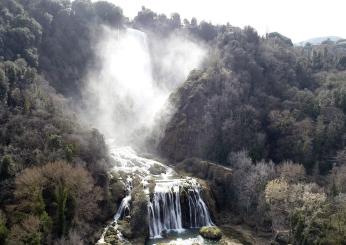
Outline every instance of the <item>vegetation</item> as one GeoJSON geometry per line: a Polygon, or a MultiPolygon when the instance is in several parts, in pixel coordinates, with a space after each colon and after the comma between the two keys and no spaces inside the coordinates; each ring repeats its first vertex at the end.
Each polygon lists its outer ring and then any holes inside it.
{"type": "Polygon", "coordinates": [[[79,240],[94,243],[93,233],[114,213],[115,197],[109,198],[108,174],[109,158],[103,137],[98,131],[85,128],[77,123],[74,115],[68,108],[68,100],[66,96],[79,93],[79,82],[90,58],[92,60],[91,34],[99,25],[116,23],[121,27],[123,20],[122,11],[113,5],[104,2],[92,3],[88,1],[73,1],[37,0],[33,1],[11,0],[0,1],[0,184],[0,244],[50,244],[60,241],[64,244],[79,240]]]}
{"type": "MultiPolygon", "coordinates": [[[[193,168],[195,176],[206,177],[215,187],[218,207],[240,217],[241,221],[263,230],[271,230],[279,237],[284,230],[287,240],[295,244],[342,244],[346,239],[346,148],[345,144],[346,92],[346,49],[344,39],[337,42],[326,41],[319,45],[307,44],[303,47],[295,47],[290,39],[278,33],[270,33],[261,38],[251,26],[242,29],[228,25],[215,25],[202,21],[181,19],[176,13],[168,17],[143,8],[132,22],[123,16],[121,9],[105,1],[74,0],[1,0],[0,8],[0,244],[95,244],[94,234],[113,213],[122,186],[107,176],[110,161],[103,137],[97,130],[87,128],[78,123],[69,105],[79,101],[84,76],[88,68],[97,66],[92,43],[104,24],[119,29],[127,25],[144,31],[157,38],[179,33],[186,35],[208,47],[209,54],[201,69],[192,71],[187,80],[170,98],[176,109],[156,147],[160,154],[173,162],[185,161],[185,169],[193,168]],[[214,164],[196,160],[198,158],[231,168],[232,173],[214,164]]],[[[139,189],[134,195],[133,215],[141,218],[131,220],[129,224],[136,233],[145,233],[145,196],[139,189]]]]}
{"type": "MultiPolygon", "coordinates": [[[[270,33],[261,38],[251,26],[241,29],[229,25],[219,26],[211,26],[210,39],[201,39],[212,46],[208,60],[202,68],[191,72],[186,83],[171,96],[171,101],[177,109],[167,126],[158,147],[162,155],[175,162],[187,163],[184,159],[197,157],[231,167],[233,171],[232,180],[218,180],[218,187],[213,189],[221,210],[229,210],[244,222],[259,230],[273,231],[278,242],[301,244],[341,244],[345,241],[344,224],[344,193],[343,186],[345,158],[345,94],[346,75],[343,63],[346,52],[345,46],[328,41],[318,45],[307,44],[303,47],[294,47],[290,39],[278,33],[270,33]],[[223,198],[219,194],[219,189],[223,189],[223,198]]],[[[182,29],[196,36],[196,32],[191,32],[191,24],[186,22],[182,29]]],[[[211,184],[215,185],[214,181],[207,177],[211,184]]],[[[199,161],[200,167],[204,166],[203,161],[199,161]]],[[[190,161],[195,168],[196,161],[190,161]]]]}
{"type": "Polygon", "coordinates": [[[28,237],[34,237],[38,240],[48,239],[48,235],[53,234],[59,237],[67,234],[71,227],[78,230],[87,230],[87,224],[97,216],[100,211],[97,206],[102,197],[100,188],[95,186],[94,181],[89,172],[84,168],[80,166],[72,166],[66,162],[56,162],[48,163],[40,167],[26,168],[20,175],[16,177],[16,187],[15,192],[16,204],[12,206],[11,215],[10,219],[16,219],[12,222],[20,225],[14,225],[10,232],[11,241],[17,244],[26,244],[28,237]],[[24,231],[26,223],[31,221],[37,223],[37,229],[28,231],[26,235],[24,231]]]}

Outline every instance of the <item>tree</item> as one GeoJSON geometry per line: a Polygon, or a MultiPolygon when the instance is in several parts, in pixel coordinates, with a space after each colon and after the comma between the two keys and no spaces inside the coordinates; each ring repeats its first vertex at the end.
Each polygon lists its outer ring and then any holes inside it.
{"type": "Polygon", "coordinates": [[[247,155],[248,154],[244,151],[240,152],[234,153],[230,155],[230,164],[234,171],[232,182],[232,189],[234,193],[237,207],[239,208],[239,210],[247,216],[251,215],[256,209],[259,204],[261,194],[263,193],[266,186],[267,182],[275,177],[275,171],[274,164],[271,162],[267,163],[263,161],[253,164],[251,160],[247,155]]]}
{"type": "Polygon", "coordinates": [[[346,165],[342,165],[340,166],[334,166],[332,170],[331,169],[331,173],[329,176],[329,185],[330,191],[333,196],[337,196],[337,195],[346,193],[346,165]]]}
{"type": "Polygon", "coordinates": [[[28,212],[39,217],[47,213],[50,219],[52,219],[55,230],[58,236],[66,235],[71,227],[84,227],[85,222],[92,220],[98,212],[98,202],[101,200],[100,189],[94,186],[94,182],[87,170],[80,166],[73,166],[65,162],[60,161],[46,164],[40,167],[26,168],[16,179],[16,189],[15,194],[17,201],[17,209],[21,212],[28,212]]]}
{"type": "Polygon", "coordinates": [[[281,178],[289,183],[295,183],[302,182],[306,180],[305,167],[300,164],[296,164],[290,161],[286,161],[277,166],[277,171],[279,175],[281,178]]]}
{"type": "Polygon", "coordinates": [[[0,244],[5,244],[6,239],[8,235],[8,230],[6,226],[6,219],[2,211],[0,209],[0,244]]]}
{"type": "Polygon", "coordinates": [[[296,238],[302,231],[298,226],[302,226],[308,229],[315,219],[317,214],[324,212],[324,207],[326,200],[326,195],[316,184],[312,183],[305,184],[299,183],[290,184],[285,180],[280,178],[269,181],[265,189],[265,197],[270,209],[272,217],[272,226],[274,231],[280,231],[284,230],[293,231],[296,238]]]}
{"type": "Polygon", "coordinates": [[[102,20],[99,22],[108,24],[112,26],[117,26],[115,27],[120,28],[123,26],[124,20],[122,9],[121,9],[113,4],[105,1],[99,1],[94,3],[95,12],[98,18],[102,20]]]}

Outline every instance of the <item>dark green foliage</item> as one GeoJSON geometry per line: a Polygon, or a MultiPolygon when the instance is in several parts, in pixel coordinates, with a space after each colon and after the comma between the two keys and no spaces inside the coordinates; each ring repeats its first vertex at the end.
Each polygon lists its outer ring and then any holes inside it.
{"type": "Polygon", "coordinates": [[[57,203],[57,228],[58,235],[61,236],[65,234],[66,234],[66,204],[68,196],[68,191],[65,186],[64,186],[60,184],[56,187],[55,196],[57,203]]]}
{"type": "Polygon", "coordinates": [[[339,70],[338,57],[343,55],[346,50],[329,43],[318,46],[294,47],[289,39],[278,33],[271,33],[261,39],[253,28],[247,27],[243,30],[229,26],[214,28],[217,32],[215,57],[210,58],[207,66],[201,70],[191,72],[187,82],[172,96],[172,101],[178,109],[167,126],[165,134],[159,146],[162,154],[177,162],[187,157],[198,157],[215,161],[225,164],[230,153],[246,149],[253,160],[270,159],[278,163],[288,159],[302,163],[309,171],[317,163],[321,173],[325,174],[332,168],[332,160],[338,150],[344,147],[344,138],[346,134],[345,121],[345,72],[339,70]]]}
{"type": "MultiPolygon", "coordinates": [[[[88,173],[97,184],[91,187],[103,200],[103,204],[99,206],[97,200],[91,210],[85,211],[86,216],[88,212],[97,213],[89,217],[94,217],[94,224],[83,230],[84,235],[88,236],[94,232],[96,223],[109,218],[109,211],[102,213],[98,211],[108,206],[108,183],[106,174],[108,159],[106,147],[102,135],[95,130],[84,129],[80,126],[67,108],[65,98],[55,93],[54,87],[58,92],[79,94],[80,81],[88,65],[92,63],[92,47],[90,43],[95,33],[105,24],[122,28],[124,21],[121,9],[107,2],[75,1],[37,0],[32,1],[20,0],[2,0],[0,4],[0,190],[0,209],[4,211],[9,220],[5,223],[1,212],[0,227],[0,243],[3,244],[6,238],[9,244],[34,244],[51,243],[55,237],[67,235],[72,225],[76,227],[75,221],[77,213],[82,209],[74,192],[61,183],[53,187],[47,187],[41,192],[31,192],[27,199],[32,199],[32,203],[28,206],[22,201],[18,201],[14,195],[15,184],[14,177],[23,170],[33,166],[41,166],[51,161],[65,160],[72,164],[85,166],[88,173]],[[21,203],[25,206],[24,210],[12,209],[21,203]],[[41,74],[46,75],[44,80],[41,74]]],[[[80,225],[84,225],[86,219],[79,217],[80,225]]]]}
{"type": "Polygon", "coordinates": [[[6,226],[6,221],[4,215],[0,209],[0,243],[1,245],[5,244],[5,241],[7,237],[9,232],[6,226]]]}
{"type": "Polygon", "coordinates": [[[344,202],[340,205],[337,200],[333,200],[330,204],[324,207],[321,211],[317,212],[310,216],[301,210],[294,213],[292,219],[292,223],[293,229],[292,234],[295,244],[300,244],[304,245],[313,244],[344,244],[346,237],[346,232],[345,228],[346,222],[346,215],[345,211],[344,202]]]}
{"type": "Polygon", "coordinates": [[[15,174],[16,173],[15,164],[12,159],[11,156],[7,155],[3,156],[1,163],[0,174],[0,175],[2,179],[5,179],[12,176],[12,178],[15,174]]]}
{"type": "MultiPolygon", "coordinates": [[[[51,244],[55,238],[67,236],[72,229],[79,228],[78,232],[90,242],[94,242],[89,239],[96,223],[103,223],[112,211],[110,200],[115,202],[122,193],[122,185],[111,182],[111,198],[108,189],[107,165],[109,161],[103,136],[96,130],[89,130],[81,127],[67,108],[65,98],[74,96],[74,102],[78,100],[87,68],[96,65],[93,52],[93,42],[103,25],[120,29],[127,25],[164,37],[177,33],[183,33],[206,45],[211,51],[201,70],[191,72],[187,81],[171,98],[177,109],[166,129],[159,148],[163,155],[174,161],[197,157],[231,165],[237,173],[224,176],[218,173],[224,169],[204,173],[214,185],[219,185],[221,176],[222,187],[215,188],[223,206],[233,198],[237,201],[230,205],[247,216],[259,214],[267,217],[263,194],[265,183],[273,177],[274,164],[257,162],[262,159],[272,159],[277,163],[287,160],[302,163],[309,170],[319,168],[320,173],[327,174],[334,164],[341,165],[345,164],[346,63],[346,51],[344,43],[325,42],[320,45],[306,45],[302,47],[294,47],[290,39],[278,33],[270,33],[265,37],[260,37],[252,27],[241,29],[228,25],[217,25],[203,21],[198,23],[196,19],[182,21],[178,13],[168,16],[143,8],[131,22],[124,17],[121,9],[106,1],[74,0],[1,0],[0,7],[0,209],[4,211],[8,220],[0,212],[0,245],[6,240],[11,244],[51,244]],[[56,161],[60,161],[60,169],[79,170],[88,181],[76,187],[77,178],[66,178],[72,171],[63,172],[56,180],[56,161]],[[235,152],[246,150],[251,159],[247,158],[236,166],[232,158],[235,152]],[[88,197],[94,199],[81,198],[77,193],[83,185],[88,197]],[[15,185],[15,175],[17,180],[22,178],[24,185],[15,185]],[[26,189],[28,180],[34,180],[38,182],[28,182],[33,189],[26,189]],[[29,179],[24,178],[23,174],[32,171],[29,179]],[[258,163],[253,167],[251,160],[258,163]]],[[[321,244],[341,244],[345,239],[345,211],[342,206],[332,201],[316,217],[297,210],[292,217],[292,231],[297,244],[312,244],[314,238],[321,244]]],[[[146,233],[146,196],[139,190],[135,190],[133,200],[135,208],[131,213],[141,218],[131,220],[130,224],[135,233],[146,233]]],[[[331,185],[331,197],[336,197],[342,192],[343,180],[331,185]]],[[[185,162],[189,167],[200,168],[200,163],[185,162]]]]}

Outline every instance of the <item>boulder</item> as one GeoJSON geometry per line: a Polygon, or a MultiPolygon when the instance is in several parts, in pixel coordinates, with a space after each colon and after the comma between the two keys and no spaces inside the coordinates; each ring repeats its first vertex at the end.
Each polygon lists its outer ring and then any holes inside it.
{"type": "Polygon", "coordinates": [[[149,169],[150,173],[154,175],[158,175],[166,172],[166,168],[164,166],[157,164],[152,165],[149,169]]]}
{"type": "Polygon", "coordinates": [[[199,232],[202,237],[211,240],[220,240],[222,237],[222,232],[218,227],[214,226],[207,226],[200,228],[199,232]]]}
{"type": "Polygon", "coordinates": [[[274,238],[274,241],[278,244],[282,245],[289,244],[290,239],[289,232],[290,231],[277,231],[277,232],[274,238]]]}
{"type": "Polygon", "coordinates": [[[118,228],[121,233],[125,238],[130,239],[134,237],[133,234],[130,224],[131,223],[127,220],[121,220],[123,221],[118,221],[119,228],[118,226],[118,228]]]}

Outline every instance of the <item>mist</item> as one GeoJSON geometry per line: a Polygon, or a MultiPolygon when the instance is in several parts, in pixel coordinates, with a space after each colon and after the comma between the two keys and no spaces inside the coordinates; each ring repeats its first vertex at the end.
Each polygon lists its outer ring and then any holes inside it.
{"type": "Polygon", "coordinates": [[[110,140],[118,146],[128,146],[139,147],[157,126],[157,118],[162,119],[162,115],[169,116],[171,108],[167,102],[169,95],[183,83],[191,70],[200,66],[207,50],[184,35],[175,35],[161,40],[152,35],[148,36],[143,32],[130,28],[119,30],[103,27],[102,34],[97,37],[94,50],[98,67],[90,70],[85,78],[86,84],[83,91],[84,108],[81,113],[81,117],[91,126],[96,128],[104,135],[106,139],[110,140]]]}

